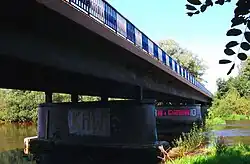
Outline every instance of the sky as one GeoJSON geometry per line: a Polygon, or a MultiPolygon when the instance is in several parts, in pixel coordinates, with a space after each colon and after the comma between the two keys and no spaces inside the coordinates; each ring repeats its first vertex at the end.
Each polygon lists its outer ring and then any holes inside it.
{"type": "MultiPolygon", "coordinates": [[[[239,37],[230,37],[226,36],[226,32],[230,29],[231,23],[231,19],[233,18],[234,14],[235,3],[227,3],[222,6],[217,6],[209,7],[206,12],[190,17],[186,15],[187,10],[185,9],[186,0],[114,0],[107,0],[110,4],[135,25],[139,29],[155,42],[158,42],[159,40],[172,39],[179,43],[181,47],[188,49],[203,59],[209,68],[203,78],[208,82],[205,85],[213,94],[216,90],[216,79],[220,77],[227,79],[229,76],[226,75],[231,65],[219,65],[218,62],[221,59],[233,59],[235,58],[230,58],[224,54],[224,49],[226,44],[233,39],[239,40],[239,37]]],[[[236,68],[230,76],[235,76],[238,72],[236,68]]]]}

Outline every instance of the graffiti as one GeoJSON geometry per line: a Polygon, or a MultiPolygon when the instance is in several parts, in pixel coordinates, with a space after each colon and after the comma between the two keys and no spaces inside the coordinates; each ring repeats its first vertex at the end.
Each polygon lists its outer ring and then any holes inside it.
{"type": "Polygon", "coordinates": [[[109,109],[102,109],[96,108],[94,109],[74,110],[69,110],[68,116],[68,120],[69,132],[71,134],[82,135],[80,136],[86,135],[105,136],[110,136],[110,118],[109,109]]]}
{"type": "Polygon", "coordinates": [[[168,116],[196,116],[197,114],[197,110],[195,109],[166,109],[168,110],[161,109],[157,109],[156,115],[159,117],[168,116]]]}

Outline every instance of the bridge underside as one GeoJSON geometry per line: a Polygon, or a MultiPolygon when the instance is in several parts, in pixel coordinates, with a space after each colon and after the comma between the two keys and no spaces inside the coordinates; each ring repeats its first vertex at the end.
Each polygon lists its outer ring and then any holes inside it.
{"type": "Polygon", "coordinates": [[[158,67],[111,42],[94,33],[69,19],[35,2],[24,1],[18,5],[10,4],[13,2],[6,2],[6,5],[0,7],[1,20],[3,20],[0,29],[0,68],[2,77],[0,83],[0,87],[5,88],[26,89],[30,90],[47,91],[70,93],[75,93],[89,95],[130,98],[134,98],[138,97],[138,86],[143,87],[143,93],[145,98],[151,98],[189,101],[194,100],[205,102],[211,101],[208,97],[174,77],[159,69],[158,67]]]}

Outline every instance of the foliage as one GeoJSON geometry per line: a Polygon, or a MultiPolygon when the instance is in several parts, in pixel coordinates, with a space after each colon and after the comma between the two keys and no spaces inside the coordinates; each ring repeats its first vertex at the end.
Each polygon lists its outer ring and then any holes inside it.
{"type": "Polygon", "coordinates": [[[221,164],[246,164],[250,163],[250,146],[248,145],[238,144],[236,145],[235,145],[227,147],[218,153],[217,154],[218,150],[214,148],[207,149],[205,152],[206,153],[197,154],[199,155],[188,156],[175,160],[174,159],[174,164],[218,164],[216,163],[221,164]]]}
{"type": "Polygon", "coordinates": [[[174,147],[176,147],[178,148],[178,152],[179,156],[184,156],[186,152],[188,152],[192,151],[198,147],[205,142],[205,135],[203,133],[203,129],[198,127],[195,123],[194,125],[190,132],[188,133],[182,133],[182,135],[179,139],[175,139],[173,142],[174,147]]]}
{"type": "Polygon", "coordinates": [[[3,164],[33,164],[37,163],[35,161],[31,161],[27,159],[27,161],[23,156],[23,150],[15,149],[17,150],[12,150],[4,152],[0,152],[0,163],[3,164]]]}
{"type": "Polygon", "coordinates": [[[167,54],[176,59],[177,62],[179,63],[193,75],[197,80],[202,81],[202,77],[208,67],[202,59],[198,58],[199,57],[191,52],[191,51],[181,48],[178,43],[173,40],[163,40],[159,42],[159,45],[167,54]]]}
{"type": "Polygon", "coordinates": [[[240,96],[239,92],[235,89],[230,89],[221,99],[215,98],[209,112],[209,119],[219,118],[223,119],[227,119],[230,117],[228,116],[237,115],[242,115],[246,116],[250,115],[250,102],[246,97],[242,96],[240,96]]]}
{"type": "Polygon", "coordinates": [[[216,97],[218,98],[222,98],[225,94],[227,92],[231,89],[235,89],[239,92],[240,96],[250,97],[250,59],[247,59],[247,61],[243,63],[242,64],[240,70],[239,75],[233,78],[232,77],[227,80],[222,79],[221,78],[217,79],[218,92],[217,90],[216,97]]]}
{"type": "MultiPolygon", "coordinates": [[[[37,109],[38,105],[45,102],[45,97],[43,92],[28,91],[14,90],[13,89],[7,90],[1,89],[0,92],[0,121],[13,122],[30,122],[28,121],[36,122],[37,120],[37,109]]],[[[70,102],[70,95],[66,94],[57,93],[53,94],[53,102],[57,103],[64,102],[70,102]]],[[[81,101],[97,101],[101,99],[98,97],[84,96],[80,96],[79,99],[81,101]]]]}
{"type": "MultiPolygon", "coordinates": [[[[241,42],[234,41],[230,41],[226,46],[224,53],[229,56],[238,54],[237,55],[238,59],[242,61],[246,60],[247,58],[246,51],[250,50],[250,21],[249,17],[250,11],[250,1],[248,0],[238,0],[236,4],[236,7],[234,11],[234,16],[231,21],[232,22],[231,29],[228,30],[226,34],[228,36],[240,36],[242,37],[241,42]],[[239,29],[239,25],[245,25],[245,29],[243,31],[239,29]],[[234,47],[238,46],[238,53],[234,53],[236,52],[231,48],[236,48],[234,47]]],[[[200,0],[187,0],[190,4],[186,4],[186,8],[191,12],[187,12],[187,16],[192,16],[196,14],[198,14],[205,11],[208,7],[212,6],[215,4],[220,5],[224,5],[226,1],[227,2],[231,2],[231,0],[215,0],[215,2],[211,0],[205,0],[203,4],[200,0]]],[[[225,59],[219,60],[219,64],[228,64],[232,62],[232,61],[225,59]]],[[[229,75],[231,73],[235,66],[235,62],[234,62],[231,67],[227,74],[229,75]]]]}
{"type": "Polygon", "coordinates": [[[250,119],[250,84],[250,59],[249,60],[248,58],[246,62],[241,64],[240,72],[238,76],[229,78],[228,80],[220,79],[222,78],[217,79],[217,83],[218,89],[213,101],[212,105],[209,110],[208,119],[206,119],[206,126],[208,127],[212,127],[213,125],[220,124],[224,124],[226,119],[227,120],[235,120],[250,119]]]}
{"type": "Polygon", "coordinates": [[[15,122],[19,121],[21,122],[32,121],[36,121],[37,115],[37,107],[39,104],[44,102],[44,97],[42,93],[31,91],[11,90],[1,90],[1,95],[0,99],[2,103],[1,106],[4,107],[0,109],[0,120],[15,122]]]}

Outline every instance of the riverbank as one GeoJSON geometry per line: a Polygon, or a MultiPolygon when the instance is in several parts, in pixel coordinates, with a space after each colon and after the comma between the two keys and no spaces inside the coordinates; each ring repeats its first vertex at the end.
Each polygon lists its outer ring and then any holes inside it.
{"type": "Polygon", "coordinates": [[[234,120],[226,120],[224,125],[216,125],[222,129],[216,130],[208,131],[208,128],[201,129],[194,126],[191,132],[183,134],[179,139],[174,140],[174,145],[171,149],[165,150],[161,147],[159,148],[162,152],[162,158],[166,163],[183,164],[194,164],[203,163],[207,164],[218,163],[228,163],[226,164],[235,163],[243,163],[250,164],[250,133],[249,129],[250,120],[242,120],[238,121],[234,120]],[[215,134],[216,131],[222,134],[215,134]],[[238,134],[232,134],[236,132],[238,134]],[[237,144],[241,142],[243,144],[237,144]],[[239,135],[239,137],[236,136],[239,135]]]}
{"type": "Polygon", "coordinates": [[[196,164],[200,163],[205,164],[216,164],[214,163],[223,164],[249,164],[250,162],[250,146],[248,145],[239,144],[235,145],[221,148],[211,147],[213,148],[207,148],[197,149],[193,154],[189,154],[181,158],[176,159],[171,162],[172,161],[168,161],[165,163],[184,164],[196,164]]]}
{"type": "Polygon", "coordinates": [[[206,126],[207,130],[215,129],[214,128],[215,126],[220,125],[226,125],[227,121],[227,120],[234,121],[249,120],[250,120],[250,117],[246,115],[233,114],[225,117],[221,117],[217,116],[207,118],[206,121],[206,126]]]}

